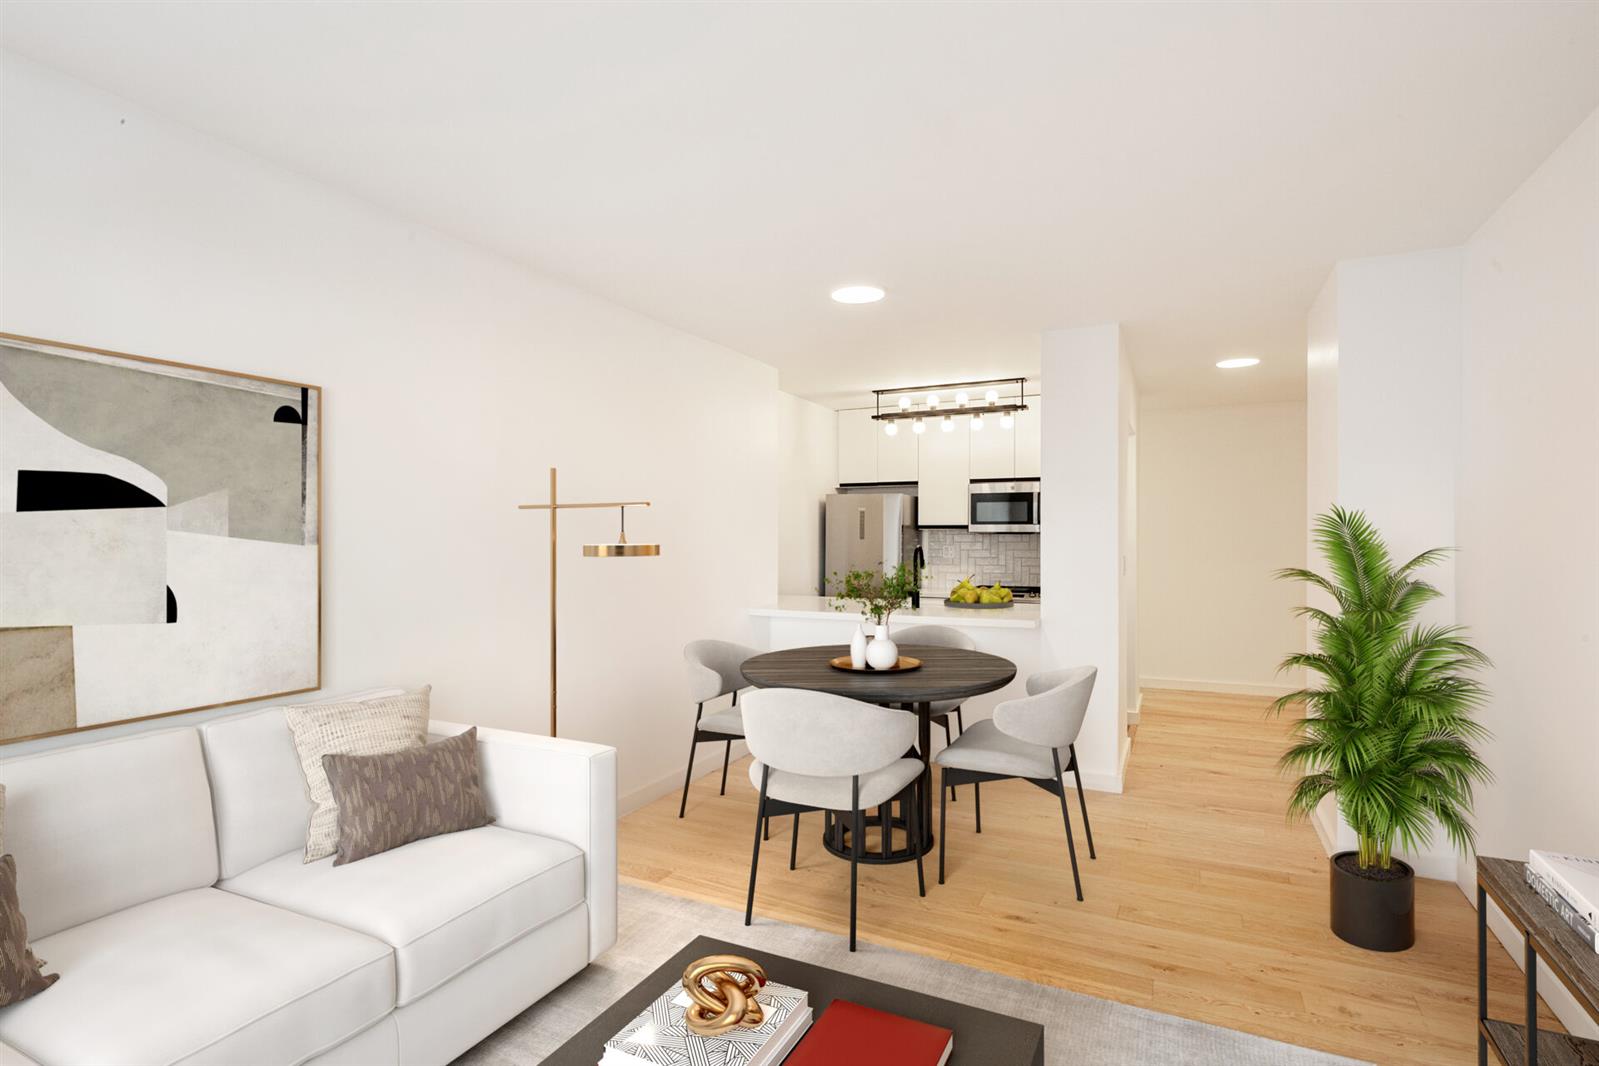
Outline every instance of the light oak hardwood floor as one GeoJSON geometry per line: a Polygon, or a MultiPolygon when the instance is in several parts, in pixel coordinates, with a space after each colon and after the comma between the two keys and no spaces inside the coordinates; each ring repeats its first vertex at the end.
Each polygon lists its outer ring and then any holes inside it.
{"type": "MultiPolygon", "coordinates": [[[[1074,899],[1058,799],[1023,782],[983,786],[983,833],[975,834],[969,787],[948,808],[947,884],[936,885],[936,854],[928,858],[928,896],[917,898],[914,865],[861,866],[859,930],[865,941],[943,959],[1380,1063],[1438,1064],[1475,1062],[1475,912],[1452,882],[1418,881],[1418,943],[1410,952],[1377,955],[1342,943],[1327,929],[1327,861],[1312,827],[1284,820],[1288,784],[1275,767],[1287,726],[1266,716],[1264,697],[1150,691],[1145,698],[1123,795],[1087,794],[1098,859],[1089,862],[1074,795],[1070,795],[1086,902],[1074,899]]],[[[731,768],[727,796],[718,796],[719,772],[694,781],[684,821],[677,818],[679,795],[666,796],[621,819],[619,849],[623,881],[739,909],[744,906],[756,803],[745,762],[731,768]]],[[[763,853],[755,916],[846,933],[849,866],[821,849],[819,814],[801,821],[798,870],[787,870],[791,819],[776,819],[763,853]]],[[[1500,1017],[1519,1018],[1522,981],[1513,961],[1490,936],[1492,1011],[1500,1017]]]]}

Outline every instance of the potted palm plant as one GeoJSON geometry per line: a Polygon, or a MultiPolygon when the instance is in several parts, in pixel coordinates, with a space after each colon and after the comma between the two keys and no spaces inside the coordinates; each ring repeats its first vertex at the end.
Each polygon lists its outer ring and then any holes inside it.
{"type": "Polygon", "coordinates": [[[1376,951],[1403,951],[1414,944],[1414,870],[1393,855],[1396,844],[1413,851],[1425,845],[1436,823],[1463,855],[1473,847],[1472,786],[1491,777],[1471,745],[1488,734],[1472,716],[1487,694],[1472,672],[1490,665],[1486,656],[1466,641],[1461,627],[1417,624],[1420,607],[1442,594],[1416,575],[1448,554],[1446,549],[1432,549],[1396,566],[1381,535],[1362,513],[1336,507],[1316,520],[1314,540],[1329,569],[1327,577],[1299,567],[1278,571],[1278,578],[1305,582],[1332,598],[1333,609],[1307,605],[1296,610],[1315,625],[1315,650],[1286,656],[1281,669],[1305,668],[1307,687],[1275,700],[1273,712],[1303,705],[1306,715],[1294,724],[1292,745],[1281,758],[1283,768],[1302,773],[1289,802],[1290,816],[1307,817],[1331,794],[1358,839],[1358,851],[1335,853],[1330,860],[1332,930],[1347,942],[1376,951]]]}

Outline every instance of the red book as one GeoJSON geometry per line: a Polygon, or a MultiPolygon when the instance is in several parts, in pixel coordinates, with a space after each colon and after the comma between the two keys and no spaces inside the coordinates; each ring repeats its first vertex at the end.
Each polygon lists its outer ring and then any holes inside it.
{"type": "Polygon", "coordinates": [[[784,1066],[943,1066],[952,1054],[954,1034],[950,1030],[870,1008],[845,1000],[834,1000],[784,1061],[784,1066]]]}

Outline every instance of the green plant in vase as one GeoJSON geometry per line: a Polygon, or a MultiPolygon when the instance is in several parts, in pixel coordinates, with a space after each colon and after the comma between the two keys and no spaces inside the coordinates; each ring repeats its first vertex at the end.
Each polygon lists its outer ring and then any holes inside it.
{"type": "Polygon", "coordinates": [[[829,584],[834,596],[834,609],[842,612],[855,605],[862,617],[862,624],[852,638],[850,649],[853,669],[890,669],[898,663],[898,650],[890,638],[888,620],[893,612],[903,607],[919,587],[920,574],[910,564],[900,564],[889,570],[850,570],[841,576],[835,572],[829,584]],[[864,624],[869,619],[874,627],[874,633],[868,642],[864,624]]]}
{"type": "Polygon", "coordinates": [[[1393,855],[1396,844],[1414,851],[1425,847],[1436,823],[1460,852],[1467,855],[1475,843],[1471,816],[1474,785],[1492,776],[1471,745],[1488,734],[1473,716],[1488,692],[1473,673],[1491,664],[1486,656],[1467,641],[1462,627],[1418,624],[1418,611],[1442,593],[1416,575],[1445,558],[1449,549],[1432,549],[1396,566],[1381,535],[1362,513],[1336,507],[1315,521],[1314,541],[1330,570],[1325,576],[1303,568],[1280,569],[1277,578],[1305,582],[1332,599],[1331,609],[1307,605],[1296,610],[1315,626],[1315,650],[1286,656],[1281,668],[1309,671],[1306,687],[1275,700],[1273,713],[1301,704],[1307,714],[1293,724],[1293,744],[1281,758],[1282,767],[1302,774],[1289,800],[1290,816],[1309,817],[1329,794],[1356,835],[1358,850],[1332,856],[1332,927],[1343,940],[1377,950],[1402,950],[1414,943],[1413,870],[1393,855]]]}

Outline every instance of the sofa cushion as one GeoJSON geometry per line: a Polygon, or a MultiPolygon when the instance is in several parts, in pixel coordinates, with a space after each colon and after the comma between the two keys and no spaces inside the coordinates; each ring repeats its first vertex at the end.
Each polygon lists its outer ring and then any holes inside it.
{"type": "Polygon", "coordinates": [[[336,866],[356,861],[432,836],[469,830],[490,824],[482,788],[475,726],[462,734],[403,751],[376,755],[324,754],[323,764],[338,811],[336,866]]]}
{"type": "Polygon", "coordinates": [[[61,930],[175,892],[212,885],[217,879],[216,841],[209,786],[197,731],[190,728],[149,733],[0,761],[0,782],[7,787],[6,842],[19,870],[19,898],[35,942],[61,930]]]}
{"type": "Polygon", "coordinates": [[[389,946],[367,936],[212,888],[177,893],[99,918],[36,942],[35,947],[61,974],[61,980],[41,995],[0,1010],[0,1040],[41,1063],[94,1065],[136,1062],[142,1066],[300,1062],[372,1025],[392,1009],[394,960],[389,946]]]}
{"type": "Polygon", "coordinates": [[[41,961],[30,951],[26,921],[17,900],[15,862],[12,855],[0,855],[0,1006],[20,1001],[44,991],[60,978],[57,974],[43,974],[41,961]]]}
{"type": "MultiPolygon", "coordinates": [[[[213,796],[221,878],[233,877],[292,849],[303,848],[312,805],[308,797],[306,781],[282,706],[213,720],[200,727],[213,796]]],[[[347,702],[401,695],[403,689],[389,688],[358,692],[323,702],[347,702]]]]}
{"type": "Polygon", "coordinates": [[[519,937],[584,901],[584,856],[578,848],[561,841],[493,826],[424,839],[341,867],[329,858],[305,865],[299,852],[286,854],[220,884],[226,890],[365,933],[392,946],[396,956],[399,1005],[409,1003],[519,937]]]}
{"type": "Polygon", "coordinates": [[[309,863],[335,853],[337,843],[337,806],[321,760],[326,754],[338,753],[372,755],[423,746],[428,734],[430,686],[387,699],[290,706],[284,709],[314,808],[308,823],[304,860],[309,863]]]}

